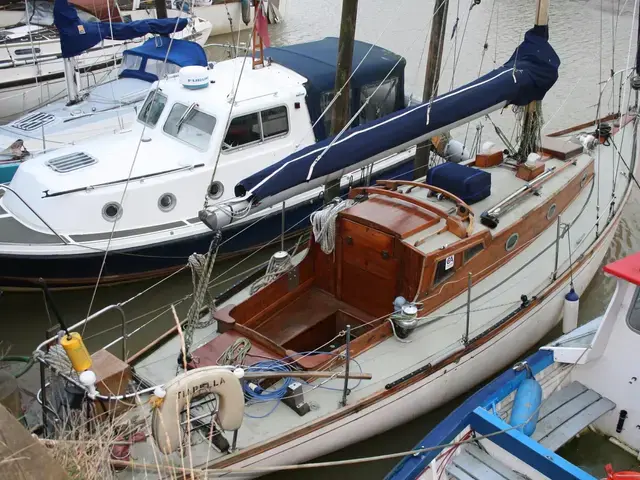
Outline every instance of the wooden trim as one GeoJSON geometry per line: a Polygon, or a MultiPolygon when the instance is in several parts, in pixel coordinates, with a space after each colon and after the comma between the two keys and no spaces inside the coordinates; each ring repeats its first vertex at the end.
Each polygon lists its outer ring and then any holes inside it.
{"type": "MultiPolygon", "coordinates": [[[[444,359],[430,368],[408,380],[388,390],[380,390],[354,403],[318,419],[302,428],[290,431],[285,435],[271,440],[267,440],[255,446],[211,463],[208,467],[224,468],[232,465],[306,435],[311,432],[328,426],[352,414],[360,411],[384,399],[410,387],[459,360],[477,349],[520,320],[522,316],[527,314],[570,278],[571,271],[567,271],[536,298],[531,300],[529,304],[505,322],[459,352],[444,359]]],[[[591,258],[609,232],[607,231],[602,234],[589,251],[576,260],[573,269],[580,269],[584,263],[591,258]]],[[[618,212],[618,218],[610,224],[608,228],[614,228],[620,220],[620,212],[618,212]]]]}
{"type": "MultiPolygon", "coordinates": [[[[450,231],[460,238],[464,238],[468,235],[467,230],[460,219],[452,217],[444,211],[427,202],[425,202],[414,197],[408,196],[399,192],[373,187],[360,187],[351,190],[348,198],[352,198],[360,194],[375,194],[383,196],[387,196],[393,198],[412,204],[437,215],[445,220],[450,231]]],[[[386,233],[397,235],[397,232],[387,231],[386,233]]],[[[412,235],[418,232],[411,232],[412,235]]],[[[381,229],[380,225],[377,229],[381,229]]],[[[385,228],[383,231],[389,230],[385,228]]]]}
{"type": "Polygon", "coordinates": [[[572,127],[551,133],[545,136],[552,137],[556,137],[566,135],[566,134],[578,131],[583,130],[588,127],[594,126],[598,123],[614,120],[620,117],[618,114],[611,114],[596,120],[592,121],[583,123],[572,127]]]}

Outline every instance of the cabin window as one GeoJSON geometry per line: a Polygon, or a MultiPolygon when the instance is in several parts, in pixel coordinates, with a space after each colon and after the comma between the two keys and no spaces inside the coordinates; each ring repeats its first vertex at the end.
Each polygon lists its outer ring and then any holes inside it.
{"type": "Polygon", "coordinates": [[[279,106],[262,111],[234,118],[231,122],[223,143],[222,150],[228,150],[256,143],[279,136],[288,134],[289,128],[287,109],[285,106],[279,106]]]}
{"type": "Polygon", "coordinates": [[[368,103],[360,113],[359,117],[361,124],[375,120],[391,113],[394,111],[396,102],[398,77],[387,79],[378,89],[378,84],[373,84],[362,87],[360,91],[360,105],[364,105],[367,99],[372,95],[368,103]]]}
{"type": "Polygon", "coordinates": [[[326,112],[322,118],[324,125],[326,137],[330,136],[331,132],[331,119],[332,115],[333,105],[325,112],[325,111],[335,96],[333,92],[324,92],[320,98],[320,113],[326,112]]]}
{"type": "Polygon", "coordinates": [[[170,63],[166,63],[163,61],[152,59],[147,59],[145,68],[145,72],[152,74],[161,79],[169,75],[177,73],[180,69],[180,66],[170,63]]]}
{"type": "Polygon", "coordinates": [[[139,113],[138,118],[141,122],[150,127],[155,127],[167,102],[167,97],[157,90],[152,90],[147,97],[139,113]]]}
{"type": "Polygon", "coordinates": [[[514,249],[516,246],[519,239],[519,234],[517,233],[513,233],[507,240],[505,246],[506,251],[510,251],[514,249]]]}
{"type": "Polygon", "coordinates": [[[627,323],[630,328],[635,332],[640,334],[640,288],[637,287],[632,306],[629,311],[627,319],[627,323]]]}
{"type": "Polygon", "coordinates": [[[36,55],[40,54],[41,50],[40,48],[26,48],[22,49],[17,49],[13,52],[17,55],[36,55]]]}
{"type": "Polygon", "coordinates": [[[455,255],[451,255],[442,259],[437,262],[433,285],[435,286],[441,283],[455,273],[455,255]]]}
{"type": "Polygon", "coordinates": [[[215,117],[198,110],[196,102],[189,106],[179,103],[175,103],[172,108],[163,127],[164,132],[180,140],[201,150],[206,150],[208,146],[215,124],[215,117]]]}
{"type": "Polygon", "coordinates": [[[142,57],[135,55],[125,54],[123,56],[123,60],[120,67],[119,73],[121,73],[125,70],[138,70],[142,63],[142,57]]]}
{"type": "Polygon", "coordinates": [[[477,244],[476,244],[464,251],[464,263],[468,262],[470,260],[484,249],[484,246],[482,242],[477,244]]]}
{"type": "Polygon", "coordinates": [[[287,134],[289,130],[287,111],[286,107],[282,106],[269,109],[261,112],[262,127],[264,139],[287,134]]]}

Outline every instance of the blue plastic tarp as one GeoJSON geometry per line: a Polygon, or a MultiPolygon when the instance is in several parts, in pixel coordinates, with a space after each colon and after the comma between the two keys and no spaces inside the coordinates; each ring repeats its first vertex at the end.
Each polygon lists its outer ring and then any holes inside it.
{"type": "Polygon", "coordinates": [[[207,66],[208,64],[206,53],[202,47],[197,43],[186,40],[174,39],[167,37],[159,37],[147,40],[140,46],[126,50],[126,54],[139,56],[143,58],[164,61],[183,67],[192,65],[207,66]]]}
{"type": "Polygon", "coordinates": [[[55,0],[54,7],[54,22],[60,34],[62,56],[66,58],[76,56],[96,45],[105,39],[122,40],[129,40],[151,34],[168,35],[184,29],[188,23],[187,18],[157,19],[140,20],[127,23],[111,22],[82,22],[75,8],[69,4],[67,0],[55,0]]]}
{"type": "Polygon", "coordinates": [[[304,183],[342,170],[405,144],[437,130],[454,125],[482,112],[490,110],[501,104],[525,105],[536,100],[541,100],[557,80],[560,60],[548,41],[548,29],[544,26],[537,26],[527,32],[523,41],[504,65],[468,84],[435,98],[430,102],[407,108],[347,131],[329,148],[333,137],[304,148],[269,167],[243,180],[236,185],[235,192],[238,197],[250,192],[256,202],[304,183]]]}

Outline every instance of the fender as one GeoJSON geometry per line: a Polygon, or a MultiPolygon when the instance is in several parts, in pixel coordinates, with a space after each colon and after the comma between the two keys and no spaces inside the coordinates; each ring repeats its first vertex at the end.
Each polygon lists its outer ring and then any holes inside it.
{"type": "Polygon", "coordinates": [[[222,430],[238,430],[242,424],[244,412],[244,399],[242,387],[239,379],[230,370],[216,366],[210,366],[196,369],[182,374],[169,381],[164,387],[166,394],[161,404],[153,410],[152,419],[152,434],[159,449],[165,454],[169,454],[178,449],[182,441],[182,429],[180,425],[180,413],[185,406],[187,401],[197,396],[212,393],[217,396],[218,404],[217,420],[222,430]]]}

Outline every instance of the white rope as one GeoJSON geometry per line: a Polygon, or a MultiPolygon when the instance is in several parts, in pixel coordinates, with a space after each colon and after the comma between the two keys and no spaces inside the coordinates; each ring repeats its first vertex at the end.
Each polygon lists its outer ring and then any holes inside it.
{"type": "Polygon", "coordinates": [[[335,220],[338,213],[343,210],[355,204],[354,200],[344,200],[336,198],[324,208],[311,214],[310,218],[312,226],[315,241],[320,244],[322,251],[326,254],[332,253],[335,247],[335,220]]]}

